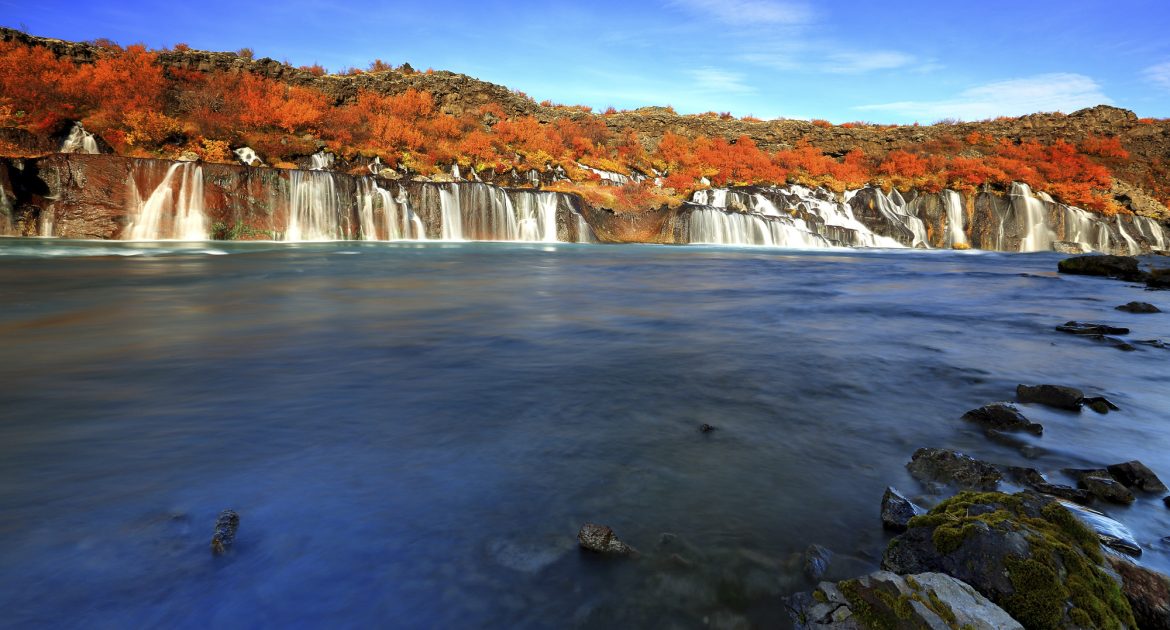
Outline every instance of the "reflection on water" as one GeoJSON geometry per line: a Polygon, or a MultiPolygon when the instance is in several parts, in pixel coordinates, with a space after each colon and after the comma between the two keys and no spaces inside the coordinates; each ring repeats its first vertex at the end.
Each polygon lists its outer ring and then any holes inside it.
{"type": "MultiPolygon", "coordinates": [[[[0,600],[9,623],[104,627],[346,625],[547,627],[729,623],[741,619],[772,626],[783,611],[779,595],[807,587],[789,556],[815,542],[837,551],[831,576],[844,577],[875,569],[886,539],[876,514],[886,484],[917,492],[903,465],[920,445],[958,448],[994,462],[1032,465],[1048,472],[1138,458],[1169,478],[1165,349],[1123,353],[1051,330],[1070,318],[1130,325],[1136,338],[1170,338],[1170,317],[1125,314],[1112,307],[1139,298],[1170,309],[1165,293],[1141,293],[1123,283],[1051,274],[1058,256],[930,252],[799,252],[662,247],[487,244],[107,244],[4,239],[0,245],[0,600]],[[990,442],[957,418],[971,407],[1011,397],[1018,382],[1059,382],[1103,393],[1123,408],[1108,416],[1025,409],[1046,427],[1038,459],[990,442]],[[638,561],[608,563],[576,553],[574,534],[587,519],[607,523],[645,554],[638,561]],[[216,514],[226,506],[241,512],[240,538],[233,556],[214,560],[207,549],[216,514]]],[[[1145,564],[1166,571],[1170,557],[1158,541],[1170,528],[1160,497],[1144,497],[1133,508],[1107,508],[1146,545],[1145,564]]]]}

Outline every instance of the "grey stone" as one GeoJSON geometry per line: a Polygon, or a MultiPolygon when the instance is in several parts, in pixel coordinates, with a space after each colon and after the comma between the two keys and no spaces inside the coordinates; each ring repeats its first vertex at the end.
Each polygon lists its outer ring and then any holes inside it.
{"type": "Polygon", "coordinates": [[[618,539],[612,529],[608,526],[591,523],[586,523],[580,529],[577,537],[580,547],[600,554],[618,556],[625,556],[636,555],[636,550],[618,539]]]}
{"type": "Polygon", "coordinates": [[[963,420],[977,423],[987,428],[1002,431],[1011,431],[1022,430],[1038,435],[1042,434],[1043,426],[1029,420],[1011,403],[993,403],[967,412],[962,416],[963,420]]]}
{"type": "Polygon", "coordinates": [[[955,451],[936,448],[920,448],[914,454],[907,467],[912,476],[924,483],[935,482],[956,486],[961,489],[980,490],[995,490],[1002,479],[1001,473],[993,466],[955,451]]]}
{"type": "Polygon", "coordinates": [[[1138,460],[1108,466],[1107,469],[1112,477],[1128,487],[1148,492],[1164,492],[1168,490],[1165,484],[1159,479],[1155,473],[1138,460]]]}
{"type": "Polygon", "coordinates": [[[1149,314],[1162,312],[1160,309],[1153,305],[1145,302],[1132,301],[1124,305],[1118,306],[1117,305],[1116,310],[1138,314],[1149,314]]]}
{"type": "Polygon", "coordinates": [[[887,487],[882,499],[881,510],[881,519],[884,527],[889,530],[899,532],[905,531],[911,518],[917,515],[924,514],[925,510],[915,504],[892,487],[887,487]]]}
{"type": "Polygon", "coordinates": [[[803,561],[803,572],[806,578],[811,582],[818,582],[823,578],[827,571],[833,556],[832,551],[818,544],[811,544],[804,552],[802,557],[803,561]]]}
{"type": "Polygon", "coordinates": [[[1102,500],[1120,504],[1132,504],[1135,500],[1133,493],[1123,485],[1110,477],[1085,476],[1080,478],[1078,484],[1083,488],[1102,500]]]}
{"type": "Polygon", "coordinates": [[[1081,390],[1065,386],[1046,384],[1031,386],[1020,384],[1017,388],[1017,398],[1023,403],[1036,403],[1056,408],[1074,411],[1080,411],[1084,395],[1081,390]]]}

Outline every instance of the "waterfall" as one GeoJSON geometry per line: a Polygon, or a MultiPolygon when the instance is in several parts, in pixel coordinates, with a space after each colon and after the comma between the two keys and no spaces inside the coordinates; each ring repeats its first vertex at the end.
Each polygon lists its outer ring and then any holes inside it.
{"type": "Polygon", "coordinates": [[[1104,252],[1111,252],[1111,236],[1107,224],[1100,220],[1100,217],[1079,208],[1065,206],[1065,240],[1079,244],[1083,249],[1104,252]]]}
{"type": "Polygon", "coordinates": [[[462,217],[459,186],[453,184],[444,186],[440,190],[441,218],[441,239],[447,241],[463,241],[462,217]]]}
{"type": "Polygon", "coordinates": [[[322,172],[289,170],[290,194],[288,225],[283,239],[290,241],[311,241],[334,240],[344,238],[341,226],[342,201],[337,191],[332,173],[322,172]]]}
{"type": "Polygon", "coordinates": [[[1134,221],[1135,229],[1150,243],[1154,249],[1166,251],[1168,247],[1167,240],[1165,232],[1161,224],[1155,220],[1148,217],[1135,216],[1134,221]]]}
{"type": "Polygon", "coordinates": [[[556,214],[558,202],[558,194],[546,192],[537,193],[524,191],[517,194],[516,206],[519,230],[518,239],[524,241],[534,241],[557,242],[557,231],[556,214]]]}
{"type": "Polygon", "coordinates": [[[335,161],[335,155],[325,150],[322,150],[315,153],[310,156],[311,164],[311,170],[316,171],[331,170],[335,161]]]}
{"type": "Polygon", "coordinates": [[[132,218],[124,233],[127,240],[205,240],[209,238],[207,221],[204,210],[203,179],[202,167],[198,163],[188,162],[179,162],[171,165],[160,183],[156,185],[145,201],[140,197],[134,178],[130,179],[128,200],[133,207],[127,208],[128,214],[132,218]]]}
{"type": "Polygon", "coordinates": [[[96,140],[93,134],[86,131],[81,122],[75,122],[68,135],[64,141],[60,149],[60,153],[69,153],[96,154],[100,153],[96,140]]]}
{"type": "Polygon", "coordinates": [[[1136,240],[1126,233],[1124,226],[1124,222],[1119,215],[1115,219],[1119,233],[1122,238],[1126,243],[1128,252],[1127,253],[1131,255],[1137,255],[1141,253],[1141,248],[1136,240]]]}
{"type": "Polygon", "coordinates": [[[832,247],[831,243],[824,237],[801,228],[790,219],[720,210],[713,207],[698,207],[689,214],[689,242],[695,244],[750,245],[807,248],[832,247]]]}
{"type": "Polygon", "coordinates": [[[598,176],[603,184],[608,185],[623,186],[635,180],[629,176],[619,173],[591,167],[577,161],[577,166],[582,169],[598,176]]]}
{"type": "Polygon", "coordinates": [[[964,230],[964,215],[962,197],[954,190],[944,190],[941,196],[946,212],[947,230],[946,246],[953,248],[966,246],[968,242],[964,230]]]}
{"type": "Polygon", "coordinates": [[[929,247],[925,224],[922,219],[908,212],[906,208],[906,202],[897,189],[892,189],[889,195],[884,194],[882,190],[873,188],[876,208],[886,221],[893,225],[899,225],[909,231],[912,236],[911,241],[911,247],[929,247]]]}
{"type": "Polygon", "coordinates": [[[1024,252],[1041,251],[1048,251],[1052,249],[1054,238],[1053,230],[1048,225],[1045,203],[1033,195],[1029,185],[1021,183],[1013,183],[1010,192],[1011,204],[1017,218],[1017,225],[1021,225],[1025,229],[1025,234],[1021,242],[1020,251],[1024,252]]]}
{"type": "Polygon", "coordinates": [[[379,186],[375,178],[367,177],[358,181],[357,209],[361,240],[426,240],[424,227],[421,220],[411,209],[405,190],[401,188],[397,197],[379,186]]]}
{"type": "Polygon", "coordinates": [[[15,227],[13,221],[13,214],[14,208],[7,194],[0,187],[0,236],[6,236],[15,234],[15,227]]]}
{"type": "Polygon", "coordinates": [[[576,213],[577,229],[577,243],[597,243],[598,240],[591,227],[582,215],[576,213]]]}

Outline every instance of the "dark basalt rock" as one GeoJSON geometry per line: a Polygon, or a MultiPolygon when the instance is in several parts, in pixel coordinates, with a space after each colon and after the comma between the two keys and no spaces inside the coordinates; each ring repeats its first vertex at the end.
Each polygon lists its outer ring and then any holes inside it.
{"type": "Polygon", "coordinates": [[[914,454],[907,467],[912,476],[923,482],[936,482],[955,486],[961,489],[974,490],[994,490],[1002,479],[1001,473],[993,466],[958,452],[940,448],[920,448],[914,454]]]}
{"type": "Polygon", "coordinates": [[[704,423],[698,428],[699,432],[704,433],[709,433],[715,431],[717,428],[709,424],[704,423]]]}
{"type": "Polygon", "coordinates": [[[1147,287],[1154,289],[1170,289],[1170,268],[1165,269],[1155,269],[1151,270],[1146,279],[1147,287]]]}
{"type": "Polygon", "coordinates": [[[1017,388],[1017,398],[1023,403],[1036,403],[1056,408],[1074,411],[1080,411],[1084,397],[1082,390],[1071,387],[1046,384],[1031,386],[1020,384],[1017,388]]]}
{"type": "Polygon", "coordinates": [[[944,573],[968,584],[1028,628],[1061,628],[1136,627],[1130,607],[1120,587],[1103,567],[1104,559],[1097,535],[1075,518],[1059,501],[1028,492],[1015,494],[962,492],[911,521],[909,530],[890,541],[882,561],[882,569],[904,575],[931,572],[944,573]]]}
{"type": "Polygon", "coordinates": [[[1152,470],[1139,461],[1132,461],[1108,466],[1107,469],[1112,477],[1129,488],[1135,488],[1147,492],[1167,492],[1167,487],[1152,470]]]}
{"type": "Polygon", "coordinates": [[[1108,559],[1111,566],[1120,576],[1122,581],[1122,590],[1133,611],[1137,626],[1143,630],[1170,630],[1170,578],[1164,575],[1136,565],[1124,559],[1111,556],[1108,559]]]}
{"type": "Polygon", "coordinates": [[[1139,269],[1137,258],[1129,256],[1099,255],[1088,255],[1075,257],[1063,260],[1058,263],[1058,271],[1067,274],[1109,277],[1129,281],[1140,281],[1146,279],[1146,274],[1139,269]]]}
{"type": "Polygon", "coordinates": [[[1160,349],[1166,349],[1170,348],[1170,344],[1168,344],[1162,340],[1158,339],[1152,339],[1148,340],[1137,340],[1133,343],[1148,346],[1160,349]]]}
{"type": "Polygon", "coordinates": [[[1013,431],[1018,430],[1026,431],[1039,435],[1043,433],[1043,426],[1027,419],[1015,406],[1008,403],[993,403],[967,412],[962,416],[963,420],[975,422],[989,429],[1013,431]]]}
{"type": "Polygon", "coordinates": [[[1170,496],[1166,496],[1168,497],[1164,497],[1163,501],[1165,506],[1169,509],[1170,509],[1170,496]]]}
{"type": "Polygon", "coordinates": [[[1082,400],[1083,404],[1100,414],[1106,414],[1111,410],[1119,410],[1120,408],[1103,396],[1097,396],[1093,397],[1087,397],[1082,400]]]}
{"type": "Polygon", "coordinates": [[[803,564],[803,572],[806,578],[811,582],[819,582],[825,575],[833,556],[832,551],[818,544],[811,544],[804,552],[802,556],[803,564]]]}
{"type": "Polygon", "coordinates": [[[1149,314],[1162,312],[1160,309],[1153,305],[1145,302],[1132,301],[1124,305],[1118,306],[1117,305],[1116,310],[1138,314],[1149,314]]]}
{"type": "Polygon", "coordinates": [[[577,538],[580,547],[596,553],[615,556],[629,556],[638,554],[636,550],[618,539],[610,527],[592,523],[586,523],[580,528],[577,538]]]}
{"type": "Polygon", "coordinates": [[[1005,471],[1013,480],[1030,488],[1040,493],[1083,504],[1089,504],[1092,500],[1092,495],[1088,491],[1074,488],[1064,485],[1050,483],[1045,476],[1035,469],[1023,467],[1006,467],[1005,471]]]}
{"type": "Polygon", "coordinates": [[[219,514],[210,546],[212,553],[216,555],[220,555],[225,554],[234,543],[240,520],[239,516],[234,510],[226,509],[219,514]]]}
{"type": "Polygon", "coordinates": [[[881,518],[883,527],[891,531],[900,532],[906,531],[910,519],[918,515],[924,514],[925,510],[915,504],[892,487],[887,487],[883,496],[881,506],[881,518]]]}
{"type": "Polygon", "coordinates": [[[1078,482],[1079,486],[1087,490],[1100,499],[1119,504],[1132,504],[1135,500],[1133,493],[1123,485],[1111,478],[1100,476],[1086,476],[1081,477],[1078,482]]]}
{"type": "Polygon", "coordinates": [[[1075,321],[1070,321],[1055,327],[1057,331],[1078,335],[1120,335],[1129,334],[1129,328],[1115,327],[1103,324],[1091,323],[1083,323],[1075,321]]]}

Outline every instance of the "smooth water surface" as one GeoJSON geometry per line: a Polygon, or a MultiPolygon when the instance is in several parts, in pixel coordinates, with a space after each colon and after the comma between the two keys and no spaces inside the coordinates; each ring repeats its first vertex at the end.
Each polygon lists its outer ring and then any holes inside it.
{"type": "MultiPolygon", "coordinates": [[[[816,542],[836,551],[829,577],[851,577],[877,568],[886,540],[877,511],[886,484],[921,494],[903,466],[919,446],[952,447],[992,462],[1035,466],[1062,482],[1059,470],[1141,459],[1170,481],[1169,350],[1125,352],[1052,330],[1071,318],[1131,326],[1133,339],[1170,338],[1170,315],[1130,315],[1113,307],[1139,298],[1170,311],[1170,297],[1115,281],[1056,275],[1057,255],[890,251],[794,251],[685,247],[482,244],[113,244],[0,238],[0,625],[88,627],[588,627],[784,625],[781,595],[809,588],[793,555],[816,542]],[[1028,460],[1019,450],[992,442],[958,418],[974,406],[1011,398],[1018,383],[1063,383],[1106,395],[1123,409],[1105,416],[1021,406],[1047,429],[1028,460]],[[607,523],[643,554],[636,560],[603,561],[575,549],[575,532],[586,520],[607,523]],[[213,558],[207,548],[217,513],[228,506],[241,513],[239,540],[229,557],[213,558]]],[[[1132,508],[1104,508],[1135,531],[1148,566],[1170,571],[1170,515],[1157,496],[1144,496],[1132,508]]]]}

